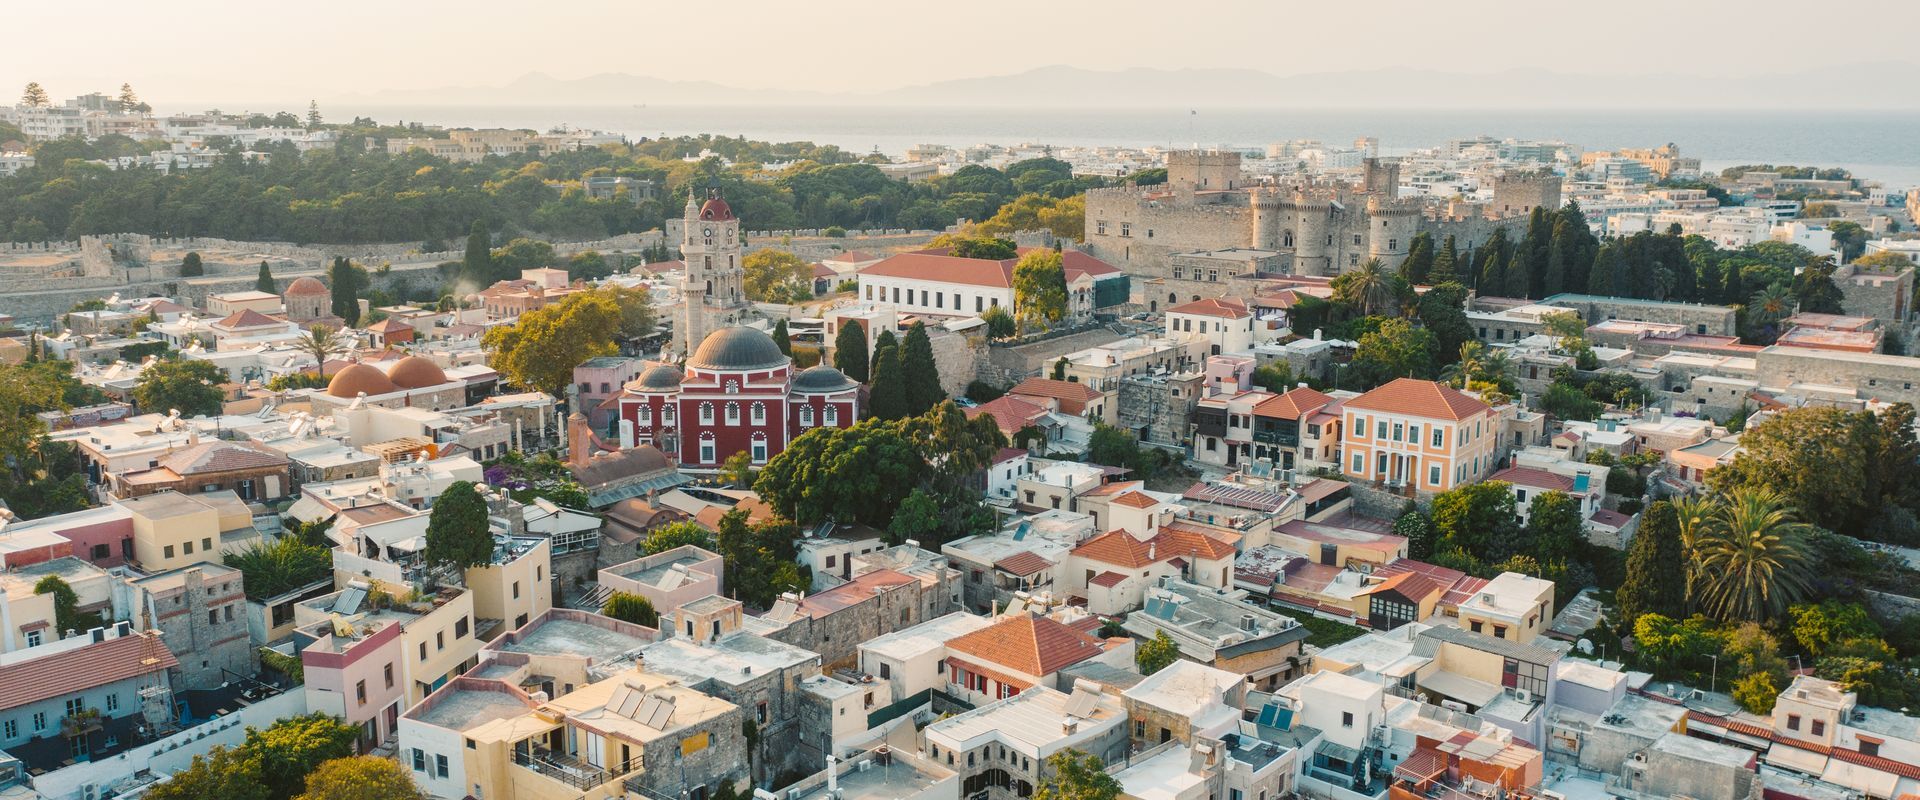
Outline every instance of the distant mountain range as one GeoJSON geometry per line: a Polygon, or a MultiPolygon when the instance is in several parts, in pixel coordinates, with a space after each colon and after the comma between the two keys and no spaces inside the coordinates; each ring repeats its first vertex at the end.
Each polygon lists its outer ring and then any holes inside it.
{"type": "Polygon", "coordinates": [[[1042,67],[1010,75],[964,78],[870,92],[823,92],[739,88],[706,81],[675,81],[640,75],[610,73],[566,80],[534,72],[501,86],[383,91],[339,99],[351,102],[386,105],[507,106],[697,105],[706,106],[793,105],[1031,107],[1080,108],[1553,109],[1688,108],[1782,110],[1811,109],[1920,110],[1920,64],[1876,63],[1830,66],[1794,72],[1728,77],[1672,75],[1586,75],[1536,70],[1471,73],[1399,67],[1286,75],[1248,69],[1131,69],[1104,71],[1065,66],[1042,67]]]}

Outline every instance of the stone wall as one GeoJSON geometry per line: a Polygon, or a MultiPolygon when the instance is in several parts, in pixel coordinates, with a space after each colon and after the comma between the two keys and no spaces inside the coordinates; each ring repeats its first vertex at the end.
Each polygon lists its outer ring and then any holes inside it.
{"type": "Polygon", "coordinates": [[[978,370],[977,363],[985,354],[988,348],[985,337],[974,333],[958,333],[941,329],[929,330],[929,338],[943,390],[948,396],[958,397],[964,395],[967,385],[974,380],[978,370]]]}
{"type": "Polygon", "coordinates": [[[1102,326],[1090,329],[1019,344],[996,343],[987,348],[984,357],[978,359],[975,372],[977,379],[1000,388],[1008,388],[1029,377],[1050,374],[1052,364],[1064,355],[1126,338],[1102,326]]]}
{"type": "Polygon", "coordinates": [[[1854,390],[1860,397],[1885,402],[1920,403],[1920,358],[1825,351],[1802,348],[1773,346],[1760,351],[1756,357],[1758,383],[1763,386],[1785,388],[1797,383],[1832,386],[1854,390]]]}
{"type": "Polygon", "coordinates": [[[1135,431],[1143,442],[1170,447],[1185,447],[1189,439],[1188,424],[1202,378],[1197,372],[1187,377],[1128,376],[1120,382],[1116,400],[1120,426],[1135,431]]]}

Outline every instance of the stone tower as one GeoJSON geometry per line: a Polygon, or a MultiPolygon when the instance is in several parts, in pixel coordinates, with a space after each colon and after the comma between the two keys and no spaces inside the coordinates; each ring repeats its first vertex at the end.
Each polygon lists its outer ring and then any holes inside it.
{"type": "Polygon", "coordinates": [[[739,222],[715,186],[709,186],[705,202],[697,205],[694,191],[690,186],[684,221],[684,238],[680,249],[685,267],[681,290],[683,301],[680,319],[676,321],[674,350],[683,355],[690,354],[713,330],[741,323],[748,307],[743,287],[742,245],[739,233],[739,222]]]}

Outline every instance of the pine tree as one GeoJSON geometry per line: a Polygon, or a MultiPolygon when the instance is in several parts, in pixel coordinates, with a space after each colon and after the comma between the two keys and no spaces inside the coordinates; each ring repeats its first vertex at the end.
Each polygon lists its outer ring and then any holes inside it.
{"type": "Polygon", "coordinates": [[[789,330],[787,320],[783,318],[776,322],[772,335],[774,341],[782,353],[789,357],[793,356],[792,351],[789,330]]]}
{"type": "Polygon", "coordinates": [[[864,323],[851,320],[842,320],[841,328],[836,335],[834,346],[833,365],[844,374],[858,382],[867,383],[871,374],[864,323]]]}
{"type": "Polygon", "coordinates": [[[947,392],[942,388],[930,341],[923,322],[916,321],[910,328],[904,338],[900,353],[902,376],[904,382],[908,416],[917,416],[931,409],[947,398],[947,392]]]}
{"type": "Polygon", "coordinates": [[[129,83],[123,83],[118,99],[118,102],[123,112],[130,112],[136,110],[140,105],[140,100],[129,83]]]}
{"type": "Polygon", "coordinates": [[[46,107],[50,102],[47,93],[37,82],[29,82],[23,91],[22,104],[29,107],[46,107]]]}
{"type": "Polygon", "coordinates": [[[317,100],[311,101],[307,115],[307,129],[313,129],[320,127],[323,121],[317,104],[317,100]]]}
{"type": "Polygon", "coordinates": [[[477,289],[483,289],[491,285],[494,281],[491,253],[491,237],[489,229],[483,221],[476,220],[471,226],[462,263],[462,276],[477,289]]]}
{"type": "Polygon", "coordinates": [[[1647,508],[1640,528],[1629,547],[1626,566],[1626,578],[1615,597],[1622,627],[1630,630],[1638,616],[1652,613],[1677,618],[1684,616],[1686,604],[1686,557],[1681,539],[1679,517],[1673,505],[1666,501],[1657,501],[1647,508]]]}
{"type": "Polygon", "coordinates": [[[874,356],[873,371],[869,404],[873,416],[882,420],[898,420],[911,415],[908,408],[907,389],[901,366],[898,346],[888,345],[877,349],[874,356]]]}
{"type": "Polygon", "coordinates": [[[1460,280],[1457,271],[1458,254],[1454,235],[1449,235],[1444,239],[1444,244],[1435,255],[1433,264],[1427,276],[1428,283],[1433,285],[1460,280]]]}
{"type": "Polygon", "coordinates": [[[276,293],[276,286],[267,261],[261,260],[255,287],[257,291],[268,293],[276,293]]]}
{"type": "Polygon", "coordinates": [[[1424,232],[1416,234],[1410,246],[1408,255],[1399,267],[1399,275],[1411,284],[1427,285],[1435,261],[1434,244],[1430,233],[1424,232]]]}

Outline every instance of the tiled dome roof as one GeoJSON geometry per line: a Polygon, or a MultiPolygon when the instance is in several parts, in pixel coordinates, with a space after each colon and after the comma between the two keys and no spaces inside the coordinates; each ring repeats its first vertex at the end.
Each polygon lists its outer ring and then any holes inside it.
{"type": "Polygon", "coordinates": [[[343,368],[330,380],[326,393],[337,398],[353,398],[364,392],[367,396],[375,396],[394,392],[397,388],[387,375],[377,368],[366,364],[354,363],[343,368]]]}
{"type": "Polygon", "coordinates": [[[659,365],[646,369],[635,379],[627,384],[627,388],[642,392],[671,391],[679,389],[682,378],[682,374],[679,368],[671,365],[659,365]]]}
{"type": "Polygon", "coordinates": [[[854,387],[855,383],[838,369],[825,365],[819,365],[803,371],[793,380],[793,389],[800,392],[813,393],[825,393],[846,390],[854,387]]]}
{"type": "Polygon", "coordinates": [[[416,389],[440,385],[448,382],[448,378],[440,367],[428,359],[417,355],[410,355],[400,360],[388,371],[387,376],[392,383],[401,388],[416,389]]]}
{"type": "Polygon", "coordinates": [[[716,330],[704,339],[688,361],[690,367],[735,371],[772,368],[788,364],[789,360],[769,335],[756,329],[736,326],[716,330]]]}
{"type": "Polygon", "coordinates": [[[309,276],[303,276],[290,283],[284,294],[288,296],[304,296],[329,294],[329,289],[324,283],[317,279],[309,276]]]}

